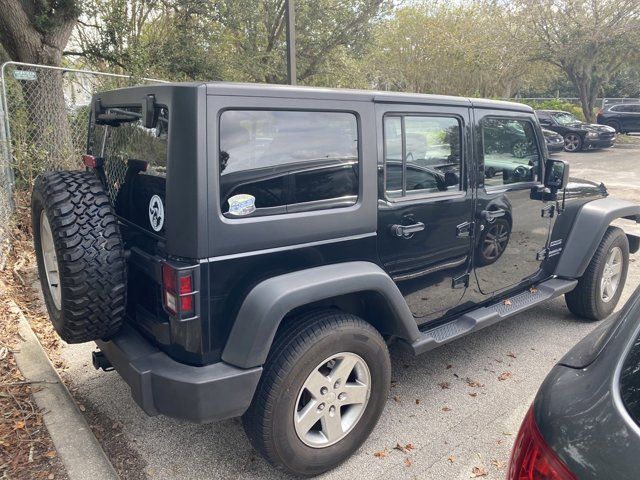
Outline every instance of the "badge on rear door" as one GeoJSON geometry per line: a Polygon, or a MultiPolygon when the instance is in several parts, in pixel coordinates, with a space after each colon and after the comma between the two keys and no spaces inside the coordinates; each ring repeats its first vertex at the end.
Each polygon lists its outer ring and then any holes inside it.
{"type": "Polygon", "coordinates": [[[157,195],[152,195],[149,205],[149,218],[151,226],[154,231],[158,232],[162,229],[164,221],[164,207],[161,198],[157,195]]]}

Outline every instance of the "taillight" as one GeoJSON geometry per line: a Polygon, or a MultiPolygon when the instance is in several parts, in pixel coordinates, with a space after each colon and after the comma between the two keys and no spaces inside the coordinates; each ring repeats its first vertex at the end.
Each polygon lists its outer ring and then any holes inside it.
{"type": "Polygon", "coordinates": [[[82,157],[83,164],[87,167],[96,169],[99,165],[99,159],[98,159],[92,155],[86,154],[85,153],[82,157]]]}
{"type": "Polygon", "coordinates": [[[575,476],[570,472],[566,466],[549,447],[540,433],[535,422],[533,407],[531,406],[522,424],[514,445],[509,465],[508,480],[576,480],[575,476]]]}
{"type": "Polygon", "coordinates": [[[194,299],[196,292],[194,288],[194,284],[193,271],[186,269],[178,269],[165,262],[162,266],[163,302],[166,309],[172,314],[184,317],[194,313],[194,299]]]}

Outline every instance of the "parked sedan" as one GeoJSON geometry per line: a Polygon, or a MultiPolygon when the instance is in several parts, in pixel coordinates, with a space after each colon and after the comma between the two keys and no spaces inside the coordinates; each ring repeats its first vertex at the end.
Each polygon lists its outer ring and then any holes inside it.
{"type": "Polygon", "coordinates": [[[551,153],[555,153],[563,150],[565,146],[564,139],[561,135],[551,130],[543,128],[542,130],[545,140],[548,152],[551,153]]]}
{"type": "Polygon", "coordinates": [[[615,139],[615,129],[604,125],[592,124],[588,124],[581,121],[569,112],[554,110],[537,110],[536,114],[542,127],[546,129],[551,130],[563,136],[565,145],[564,147],[565,151],[574,152],[586,149],[606,148],[613,146],[615,139]]]}
{"type": "Polygon", "coordinates": [[[622,480],[639,478],[640,462],[640,289],[638,289],[619,314],[607,319],[562,358],[546,378],[523,422],[514,446],[509,468],[508,480],[538,479],[569,480],[582,479],[622,480]]]}
{"type": "Polygon", "coordinates": [[[623,133],[636,132],[640,132],[640,103],[616,104],[608,106],[598,112],[597,117],[597,123],[609,126],[619,132],[623,133]]]}

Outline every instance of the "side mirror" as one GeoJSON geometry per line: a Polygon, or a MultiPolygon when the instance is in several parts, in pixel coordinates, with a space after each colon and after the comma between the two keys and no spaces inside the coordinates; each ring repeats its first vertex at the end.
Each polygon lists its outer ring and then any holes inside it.
{"type": "Polygon", "coordinates": [[[561,190],[567,185],[569,178],[569,164],[563,160],[551,159],[547,159],[545,165],[545,177],[544,186],[553,191],[561,190]]]}

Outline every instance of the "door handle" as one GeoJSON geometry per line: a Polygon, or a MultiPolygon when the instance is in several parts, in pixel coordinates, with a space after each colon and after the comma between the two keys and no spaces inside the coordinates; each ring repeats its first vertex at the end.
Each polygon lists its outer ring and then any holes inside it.
{"type": "Polygon", "coordinates": [[[391,226],[391,233],[396,236],[400,238],[410,238],[416,233],[425,229],[425,224],[421,222],[417,222],[417,223],[409,225],[403,225],[395,224],[391,226]]]}
{"type": "Polygon", "coordinates": [[[498,209],[496,210],[483,210],[480,215],[482,219],[490,223],[493,223],[497,218],[502,217],[506,215],[506,211],[502,209],[498,209]]]}

